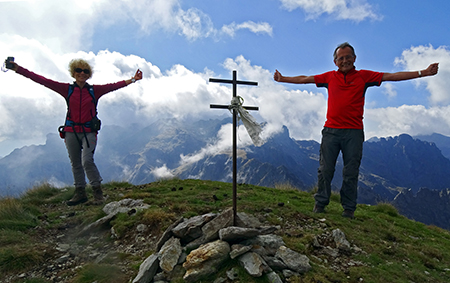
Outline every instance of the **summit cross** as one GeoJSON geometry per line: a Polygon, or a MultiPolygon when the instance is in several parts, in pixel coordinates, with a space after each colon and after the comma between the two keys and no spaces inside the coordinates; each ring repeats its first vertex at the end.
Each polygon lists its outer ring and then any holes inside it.
{"type": "MultiPolygon", "coordinates": [[[[233,225],[236,226],[237,212],[237,140],[237,134],[236,130],[237,126],[237,116],[238,118],[237,110],[233,107],[236,105],[224,105],[210,104],[210,108],[227,109],[232,110],[233,118],[233,138],[232,136],[233,147],[232,152],[233,150],[233,225]]],[[[234,70],[232,80],[222,79],[218,79],[210,78],[209,82],[233,84],[233,91],[232,96],[233,98],[237,97],[237,85],[250,85],[257,86],[258,84],[257,82],[243,81],[237,81],[237,72],[238,71],[234,70]]],[[[259,108],[254,106],[241,106],[247,110],[259,110],[259,108]]]]}

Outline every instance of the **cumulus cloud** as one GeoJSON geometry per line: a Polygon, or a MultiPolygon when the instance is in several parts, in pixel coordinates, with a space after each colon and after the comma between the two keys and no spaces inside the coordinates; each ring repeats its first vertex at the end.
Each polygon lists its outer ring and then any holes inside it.
{"type": "Polygon", "coordinates": [[[428,67],[429,64],[434,63],[439,63],[439,70],[438,75],[431,77],[427,77],[415,80],[413,81],[418,87],[425,85],[427,90],[432,94],[429,98],[430,102],[434,105],[450,103],[450,94],[448,90],[450,87],[450,82],[448,79],[450,76],[450,51],[448,47],[442,46],[435,49],[432,45],[424,46],[420,45],[403,51],[401,57],[395,58],[395,63],[400,66],[405,68],[407,70],[422,70],[428,67]]]}
{"type": "MultiPolygon", "coordinates": [[[[130,78],[138,68],[144,72],[144,79],[137,83],[108,94],[99,100],[99,116],[105,125],[121,125],[134,123],[147,124],[162,118],[191,118],[204,119],[220,117],[227,113],[221,110],[212,110],[208,107],[211,103],[224,104],[230,103],[232,94],[231,85],[209,83],[209,77],[216,77],[211,71],[205,70],[201,73],[197,73],[181,65],[176,65],[164,72],[156,66],[142,58],[132,55],[124,55],[117,52],[101,51],[96,54],[89,52],[66,53],[61,55],[52,52],[45,46],[33,40],[15,37],[14,44],[10,46],[3,43],[10,42],[11,36],[0,35],[0,48],[8,54],[13,50],[18,64],[36,73],[48,78],[64,82],[72,82],[67,67],[72,58],[84,58],[93,65],[94,75],[89,82],[93,84],[103,84],[130,78]]],[[[293,136],[300,139],[311,139],[317,137],[324,117],[326,101],[323,95],[299,91],[290,91],[272,80],[269,71],[254,65],[242,56],[224,61],[223,66],[228,71],[237,70],[239,79],[259,82],[258,87],[238,86],[238,94],[245,99],[245,105],[260,106],[260,111],[252,113],[259,122],[268,122],[263,133],[265,138],[279,131],[284,124],[290,128],[293,136]]],[[[38,144],[45,142],[47,133],[56,133],[56,129],[64,122],[66,107],[64,99],[56,93],[9,70],[0,77],[0,117],[2,121],[0,128],[0,142],[15,140],[18,146],[28,143],[38,144]]],[[[240,144],[244,146],[252,143],[245,129],[241,124],[239,131],[240,144]]],[[[230,146],[229,137],[219,135],[216,146],[225,147],[230,146]]]]}
{"type": "Polygon", "coordinates": [[[416,135],[420,134],[425,135],[435,133],[440,133],[446,135],[450,135],[450,106],[431,107],[427,108],[422,105],[403,105],[397,108],[393,107],[366,110],[366,136],[369,138],[375,136],[381,137],[394,136],[405,133],[412,135],[416,135]]]}
{"type": "MultiPolygon", "coordinates": [[[[134,26],[132,30],[133,36],[147,36],[158,30],[168,32],[177,33],[191,41],[209,37],[215,39],[223,34],[227,34],[216,29],[210,16],[196,8],[183,9],[180,0],[126,0],[112,1],[102,0],[80,1],[66,1],[62,6],[60,0],[48,0],[44,1],[17,1],[1,2],[2,17],[0,17],[0,27],[9,34],[16,34],[26,38],[32,38],[45,45],[57,53],[72,52],[79,50],[89,50],[94,34],[94,26],[103,27],[120,26],[133,22],[134,26]],[[135,32],[140,31],[140,35],[135,32]]],[[[264,33],[271,34],[271,26],[267,23],[255,23],[248,21],[241,24],[231,24],[234,28],[234,32],[241,29],[246,29],[254,33],[264,33]]]]}
{"type": "MultiPolygon", "coordinates": [[[[94,84],[108,83],[131,77],[138,67],[144,72],[144,79],[138,83],[108,94],[99,100],[99,115],[105,125],[122,125],[128,123],[140,123],[144,125],[161,118],[211,118],[222,117],[227,112],[209,109],[209,104],[225,104],[230,103],[232,92],[230,85],[210,83],[208,78],[217,76],[207,69],[200,73],[192,71],[181,65],[176,65],[163,73],[158,67],[138,56],[121,54],[117,52],[101,51],[96,54],[89,52],[82,52],[58,54],[39,42],[17,36],[10,36],[2,34],[0,38],[0,49],[6,54],[15,54],[20,65],[46,77],[65,82],[72,82],[67,70],[68,62],[75,57],[84,58],[93,64],[95,73],[90,82],[94,84]]],[[[226,59],[221,66],[230,73],[236,69],[238,73],[238,80],[257,81],[259,86],[238,86],[238,94],[244,98],[244,105],[258,106],[260,110],[250,112],[260,122],[265,124],[262,138],[267,138],[280,131],[283,125],[289,128],[291,136],[296,139],[320,140],[320,132],[325,120],[326,108],[326,96],[320,92],[303,91],[301,86],[290,87],[273,81],[272,74],[269,70],[254,64],[242,56],[226,59]]],[[[55,133],[58,126],[63,123],[66,109],[65,101],[57,94],[13,72],[9,71],[0,76],[0,118],[2,122],[0,126],[0,142],[16,141],[18,146],[24,144],[45,142],[47,133],[55,133]]],[[[395,108],[365,109],[365,125],[367,136],[381,136],[437,132],[450,135],[449,106],[442,103],[429,108],[422,106],[403,106],[395,108]]],[[[448,73],[447,64],[443,64],[449,57],[448,51],[442,47],[435,49],[431,47],[416,47],[405,51],[396,62],[408,69],[418,69],[426,67],[430,62],[439,61],[442,65],[438,76],[414,80],[420,85],[425,84],[430,92],[430,100],[441,101],[447,97],[448,82],[443,74],[448,73]]],[[[199,153],[197,157],[230,148],[231,125],[227,125],[218,133],[216,141],[199,153]]],[[[251,141],[242,124],[239,128],[239,146],[251,145],[251,141]]],[[[385,88],[392,96],[395,92],[395,87],[385,84],[385,88]]],[[[182,157],[183,162],[192,162],[196,157],[182,157]]]]}
{"type": "Polygon", "coordinates": [[[175,177],[175,176],[171,170],[164,164],[162,167],[155,168],[151,170],[151,174],[155,176],[156,179],[169,179],[175,177]]]}
{"type": "Polygon", "coordinates": [[[360,22],[367,19],[374,20],[378,20],[382,17],[376,13],[375,9],[372,5],[368,4],[366,0],[318,0],[314,1],[308,0],[280,0],[284,8],[290,11],[300,8],[304,10],[307,14],[307,19],[315,19],[324,14],[327,14],[333,16],[338,20],[351,20],[356,22],[360,22]]]}

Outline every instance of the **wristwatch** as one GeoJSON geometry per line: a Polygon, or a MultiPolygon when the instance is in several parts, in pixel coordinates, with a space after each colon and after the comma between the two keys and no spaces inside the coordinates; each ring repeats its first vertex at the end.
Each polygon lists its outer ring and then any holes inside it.
{"type": "Polygon", "coordinates": [[[135,78],[131,78],[131,82],[134,83],[135,83],[136,79],[135,81],[135,78]]]}

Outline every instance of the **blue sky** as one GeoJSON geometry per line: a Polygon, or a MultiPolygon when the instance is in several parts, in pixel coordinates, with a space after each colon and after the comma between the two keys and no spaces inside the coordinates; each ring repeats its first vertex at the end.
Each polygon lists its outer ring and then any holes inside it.
{"type": "MultiPolygon", "coordinates": [[[[68,62],[75,57],[85,58],[93,64],[95,73],[90,82],[94,84],[113,82],[131,77],[137,68],[144,70],[144,79],[136,84],[107,95],[99,103],[99,115],[105,125],[125,125],[135,122],[149,124],[161,118],[205,118],[223,117],[229,114],[209,109],[209,103],[229,103],[231,95],[229,86],[207,82],[210,77],[230,78],[232,70],[238,70],[238,79],[258,81],[258,87],[238,87],[238,94],[243,96],[247,104],[260,106],[260,112],[252,113],[259,122],[268,122],[263,135],[268,137],[287,125],[293,138],[320,140],[320,131],[325,121],[326,103],[326,90],[317,88],[313,85],[294,85],[280,84],[273,81],[272,75],[276,68],[284,75],[313,75],[336,69],[332,59],[333,50],[340,43],[348,41],[356,48],[356,68],[388,72],[424,69],[432,62],[440,62],[439,74],[435,77],[403,82],[387,83],[369,89],[366,96],[365,126],[366,138],[393,136],[405,133],[412,135],[438,133],[450,136],[450,70],[449,1],[325,0],[160,0],[111,1],[101,0],[70,1],[48,0],[10,1],[0,0],[0,56],[14,56],[20,65],[46,77],[65,82],[73,81],[67,71],[68,62]]],[[[57,128],[64,120],[65,102],[59,95],[9,71],[0,75],[0,156],[4,156],[16,147],[45,143],[47,133],[55,133],[57,128]]],[[[209,148],[211,153],[218,146],[226,146],[229,142],[229,127],[218,132],[218,141],[209,148]]],[[[241,129],[241,145],[249,144],[245,131],[241,129]]]]}

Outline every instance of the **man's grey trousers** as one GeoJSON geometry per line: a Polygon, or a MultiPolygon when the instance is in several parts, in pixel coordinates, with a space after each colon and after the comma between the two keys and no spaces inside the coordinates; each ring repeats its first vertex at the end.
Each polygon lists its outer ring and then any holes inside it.
{"type": "Polygon", "coordinates": [[[343,181],[340,193],[342,207],[346,210],[356,211],[357,197],[357,188],[360,163],[361,163],[364,138],[364,131],[357,129],[338,129],[325,127],[322,131],[322,140],[320,148],[320,160],[318,172],[318,190],[314,197],[317,205],[323,207],[329,204],[331,193],[331,182],[334,175],[336,162],[341,150],[344,164],[343,172],[343,181]]]}

